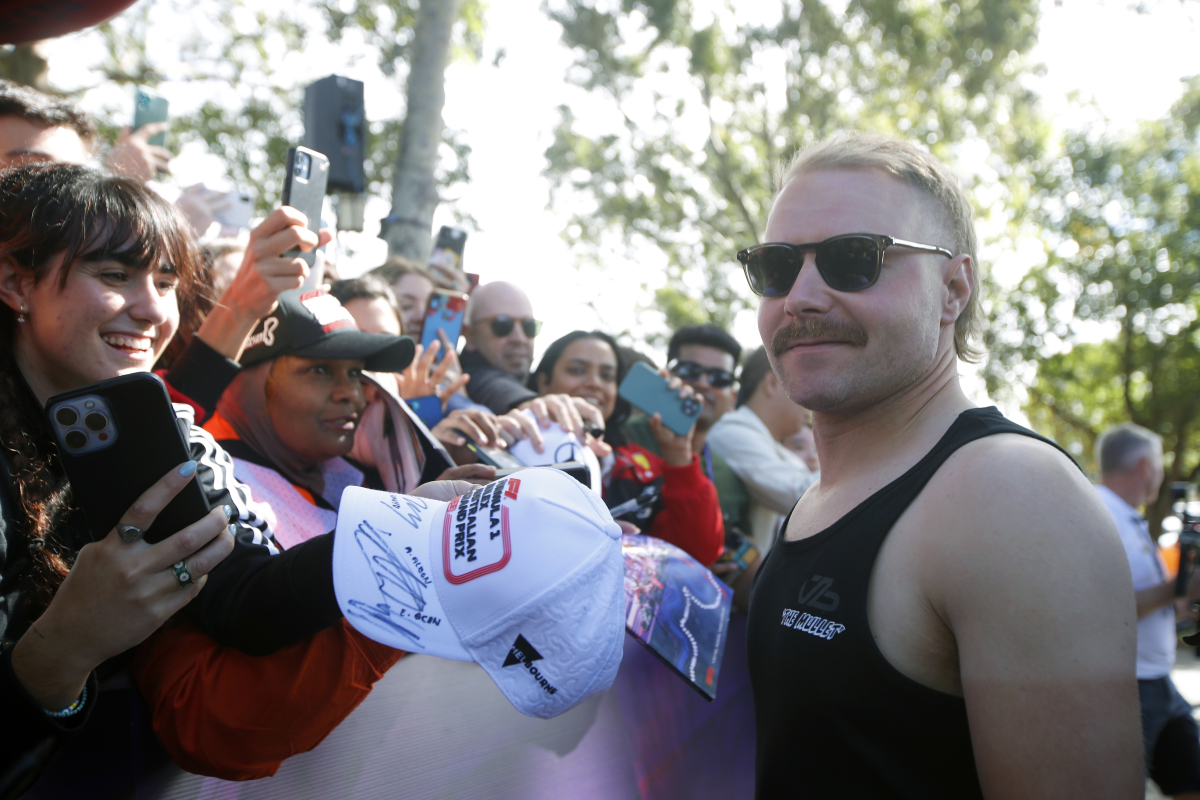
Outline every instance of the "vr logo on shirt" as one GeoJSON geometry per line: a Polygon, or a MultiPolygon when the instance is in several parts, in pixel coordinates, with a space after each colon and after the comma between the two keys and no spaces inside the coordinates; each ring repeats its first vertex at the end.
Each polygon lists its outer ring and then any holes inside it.
{"type": "Polygon", "coordinates": [[[833,611],[837,609],[840,603],[840,595],[830,590],[834,579],[815,575],[802,585],[798,601],[800,605],[814,608],[825,611],[833,611]]]}
{"type": "Polygon", "coordinates": [[[522,635],[518,634],[502,666],[506,667],[520,665],[527,669],[536,682],[549,694],[556,694],[557,688],[550,684],[533,663],[544,658],[522,635]]]}
{"type": "Polygon", "coordinates": [[[510,478],[493,482],[452,500],[447,508],[443,531],[443,569],[445,577],[450,583],[458,585],[502,569],[510,560],[512,553],[511,537],[509,527],[509,506],[504,501],[515,497],[519,488],[519,479],[510,478]]]}

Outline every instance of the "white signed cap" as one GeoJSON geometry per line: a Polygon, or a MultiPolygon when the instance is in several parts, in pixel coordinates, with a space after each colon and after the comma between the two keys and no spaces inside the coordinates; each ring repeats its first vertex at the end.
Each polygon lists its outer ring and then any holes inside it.
{"type": "MultiPolygon", "coordinates": [[[[600,494],[602,473],[598,458],[576,435],[565,430],[556,421],[547,428],[539,428],[543,438],[543,453],[537,453],[528,439],[523,439],[513,444],[509,449],[510,454],[523,464],[531,466],[547,466],[563,462],[576,461],[584,464],[591,474],[591,486],[594,492],[600,494]]],[[[528,409],[518,413],[523,413],[536,421],[536,417],[528,409]]]]}
{"type": "Polygon", "coordinates": [[[358,631],[379,642],[411,652],[479,663],[519,712],[543,718],[553,717],[612,685],[623,651],[625,601],[621,533],[600,498],[560,470],[534,468],[521,471],[446,502],[353,487],[346,490],[340,503],[333,555],[334,587],[341,612],[358,631]]]}

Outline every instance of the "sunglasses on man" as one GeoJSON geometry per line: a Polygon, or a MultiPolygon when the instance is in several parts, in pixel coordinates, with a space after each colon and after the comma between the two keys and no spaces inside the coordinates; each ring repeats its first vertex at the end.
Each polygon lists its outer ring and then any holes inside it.
{"type": "Polygon", "coordinates": [[[752,246],[737,253],[752,291],[763,297],[783,297],[789,293],[798,276],[807,252],[813,251],[818,272],[829,287],[837,291],[850,292],[867,289],[877,281],[881,273],[885,251],[891,247],[900,247],[954,257],[950,250],[937,246],[917,243],[877,234],[857,233],[835,236],[816,243],[795,244],[783,243],[765,243],[752,246]]]}
{"type": "Polygon", "coordinates": [[[515,325],[519,322],[526,337],[531,339],[536,337],[541,330],[542,322],[528,317],[518,319],[508,315],[498,315],[488,319],[493,334],[500,339],[512,333],[515,325]]]}
{"type": "Polygon", "coordinates": [[[725,388],[731,386],[735,381],[734,374],[724,369],[717,367],[706,368],[694,362],[675,360],[668,365],[669,372],[684,381],[698,381],[702,375],[707,375],[709,384],[715,388],[725,388]]]}

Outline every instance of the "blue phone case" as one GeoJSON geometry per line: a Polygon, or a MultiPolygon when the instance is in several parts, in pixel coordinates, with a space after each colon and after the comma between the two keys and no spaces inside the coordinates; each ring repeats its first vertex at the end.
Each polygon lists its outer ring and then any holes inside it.
{"type": "Polygon", "coordinates": [[[441,400],[437,395],[429,395],[407,400],[408,405],[425,425],[431,429],[443,420],[443,408],[441,400]]]}
{"type": "Polygon", "coordinates": [[[686,435],[695,423],[702,407],[700,401],[693,397],[680,398],[677,390],[669,389],[667,379],[643,362],[637,362],[632,366],[619,388],[619,395],[649,415],[660,412],[664,424],[675,433],[682,436],[686,435]]]}
{"type": "MultiPolygon", "coordinates": [[[[446,292],[436,291],[431,295],[422,331],[421,344],[426,351],[434,341],[441,341],[438,335],[438,330],[444,330],[451,348],[457,348],[461,332],[467,301],[465,296],[446,292]]],[[[434,362],[440,363],[445,354],[445,344],[443,343],[434,362]]]]}

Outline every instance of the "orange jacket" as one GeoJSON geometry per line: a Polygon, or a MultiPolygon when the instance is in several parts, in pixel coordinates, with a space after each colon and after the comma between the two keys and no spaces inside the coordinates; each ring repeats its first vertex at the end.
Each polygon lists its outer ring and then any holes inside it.
{"type": "Polygon", "coordinates": [[[263,657],[253,657],[219,644],[197,630],[182,617],[175,618],[139,646],[131,672],[152,712],[152,726],[166,750],[181,767],[191,772],[231,780],[250,780],[274,775],[284,759],[315,748],[370,692],[374,684],[404,653],[359,635],[345,620],[297,644],[263,657]]]}
{"type": "MultiPolygon", "coordinates": [[[[180,615],[173,619],[140,645],[130,671],[152,712],[152,727],[173,760],[189,772],[231,780],[250,780],[274,775],[284,759],[316,747],[370,692],[373,685],[404,653],[373,641],[354,630],[344,619],[306,640],[266,656],[254,657],[220,644],[196,629],[180,615]]],[[[205,427],[218,439],[236,438],[236,433],[216,414],[205,427]]],[[[314,502],[310,493],[299,490],[308,503],[314,502]]]]}

